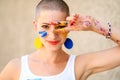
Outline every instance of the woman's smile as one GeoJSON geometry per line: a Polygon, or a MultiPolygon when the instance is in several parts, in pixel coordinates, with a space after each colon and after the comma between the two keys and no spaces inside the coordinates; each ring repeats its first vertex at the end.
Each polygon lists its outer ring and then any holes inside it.
{"type": "Polygon", "coordinates": [[[49,40],[48,43],[52,45],[56,45],[61,41],[57,40],[49,40]]]}

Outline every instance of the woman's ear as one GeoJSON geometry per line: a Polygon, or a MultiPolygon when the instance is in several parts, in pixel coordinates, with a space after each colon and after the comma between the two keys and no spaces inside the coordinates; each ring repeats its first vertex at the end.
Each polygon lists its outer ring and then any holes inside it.
{"type": "Polygon", "coordinates": [[[35,31],[37,31],[37,21],[35,20],[33,20],[33,26],[35,31]]]}

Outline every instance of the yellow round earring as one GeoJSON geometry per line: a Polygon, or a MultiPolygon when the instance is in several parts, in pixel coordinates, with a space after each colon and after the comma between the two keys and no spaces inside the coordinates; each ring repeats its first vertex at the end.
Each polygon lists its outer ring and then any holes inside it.
{"type": "Polygon", "coordinates": [[[36,37],[38,38],[35,38],[34,43],[34,45],[36,49],[40,49],[42,47],[42,43],[40,39],[41,38],[36,37]]]}

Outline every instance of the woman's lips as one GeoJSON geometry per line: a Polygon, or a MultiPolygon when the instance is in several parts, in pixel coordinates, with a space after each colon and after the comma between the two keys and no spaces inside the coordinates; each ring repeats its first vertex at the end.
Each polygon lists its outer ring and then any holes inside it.
{"type": "Polygon", "coordinates": [[[53,45],[55,45],[59,43],[59,41],[49,41],[47,42],[53,45]]]}

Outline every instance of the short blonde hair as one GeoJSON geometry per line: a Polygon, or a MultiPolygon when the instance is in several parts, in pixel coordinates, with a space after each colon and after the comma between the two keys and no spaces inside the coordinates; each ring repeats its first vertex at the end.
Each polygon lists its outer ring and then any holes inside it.
{"type": "Polygon", "coordinates": [[[56,10],[61,11],[67,14],[65,15],[68,16],[69,16],[70,12],[69,14],[69,8],[65,1],[61,0],[41,0],[36,7],[35,16],[35,20],[39,15],[39,13],[43,10],[56,10]]]}

